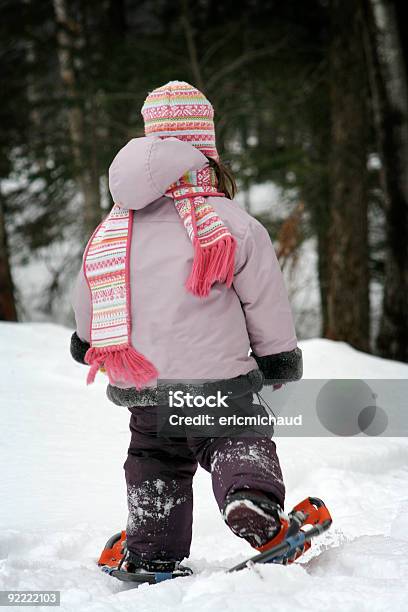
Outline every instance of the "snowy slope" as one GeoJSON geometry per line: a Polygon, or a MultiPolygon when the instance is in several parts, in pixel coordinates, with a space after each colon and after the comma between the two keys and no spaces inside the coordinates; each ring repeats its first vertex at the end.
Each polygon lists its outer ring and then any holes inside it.
{"type": "MultiPolygon", "coordinates": [[[[196,476],[194,539],[189,563],[198,575],[135,590],[101,573],[94,562],[107,538],[126,524],[125,480],[122,468],[129,439],[127,410],[111,405],[105,397],[105,381],[101,375],[91,388],[84,386],[85,369],[72,361],[68,353],[69,329],[49,324],[0,324],[1,418],[0,456],[2,469],[0,484],[0,589],[61,589],[62,611],[180,611],[185,612],[295,610],[408,610],[407,578],[408,514],[408,442],[404,439],[358,437],[350,438],[278,439],[278,447],[286,482],[288,507],[310,494],[322,497],[332,512],[334,525],[301,563],[290,567],[265,566],[228,576],[222,571],[252,552],[248,545],[232,535],[220,519],[207,474],[201,471],[196,476]]],[[[407,378],[408,366],[375,358],[358,352],[343,344],[317,339],[303,342],[306,377],[407,378]]]]}

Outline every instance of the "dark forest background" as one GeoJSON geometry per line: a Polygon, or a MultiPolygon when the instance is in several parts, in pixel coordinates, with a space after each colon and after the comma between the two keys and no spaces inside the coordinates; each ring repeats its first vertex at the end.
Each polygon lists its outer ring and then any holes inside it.
{"type": "Polygon", "coordinates": [[[315,267],[317,301],[310,307],[318,317],[318,329],[308,327],[297,312],[301,336],[319,334],[389,358],[408,361],[408,23],[403,14],[403,3],[386,0],[224,1],[110,0],[0,0],[0,70],[2,85],[0,148],[0,320],[48,320],[69,323],[69,290],[89,234],[112,203],[107,190],[107,169],[116,152],[129,138],[144,135],[140,109],[148,91],[172,79],[185,80],[201,89],[215,106],[218,150],[237,176],[243,205],[267,224],[285,274],[296,268],[295,278],[305,278],[306,265],[315,267]],[[254,187],[273,184],[279,191],[281,205],[258,208],[254,187]],[[313,249],[312,261],[304,255],[313,249]]]}

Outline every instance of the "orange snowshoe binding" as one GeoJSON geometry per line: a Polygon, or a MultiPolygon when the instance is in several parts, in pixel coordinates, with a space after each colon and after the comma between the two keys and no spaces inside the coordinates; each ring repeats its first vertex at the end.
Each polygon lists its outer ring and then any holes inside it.
{"type": "Polygon", "coordinates": [[[114,535],[107,541],[99,559],[98,564],[105,573],[122,581],[131,582],[139,584],[145,583],[154,584],[170,579],[192,575],[192,570],[176,561],[144,561],[138,558],[126,549],[126,531],[121,531],[114,535]]]}
{"type": "Polygon", "coordinates": [[[279,518],[279,527],[274,536],[267,542],[255,547],[260,553],[230,569],[229,572],[241,570],[253,563],[273,563],[286,565],[292,563],[311,547],[311,540],[331,527],[332,521],[329,511],[321,499],[313,497],[308,497],[294,507],[287,516],[280,509],[276,514],[279,518]]]}

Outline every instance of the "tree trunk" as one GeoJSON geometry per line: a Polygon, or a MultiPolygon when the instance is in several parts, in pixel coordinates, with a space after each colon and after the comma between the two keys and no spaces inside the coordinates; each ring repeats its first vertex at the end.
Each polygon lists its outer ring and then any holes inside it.
{"type": "Polygon", "coordinates": [[[318,265],[317,266],[320,298],[321,314],[321,330],[323,335],[327,337],[329,328],[328,310],[329,264],[327,255],[329,250],[328,229],[327,219],[329,215],[327,201],[323,195],[321,200],[314,204],[316,210],[315,214],[319,215],[320,219],[315,223],[317,238],[318,265]]]}
{"type": "Polygon", "coordinates": [[[329,159],[330,213],[328,262],[329,266],[327,301],[328,328],[325,335],[332,339],[344,341],[361,350],[369,350],[369,290],[367,212],[367,165],[366,161],[367,135],[367,96],[366,71],[362,38],[362,17],[361,4],[352,0],[331,0],[332,33],[330,55],[331,141],[331,149],[329,159]]]}
{"type": "Polygon", "coordinates": [[[99,177],[95,177],[95,169],[94,165],[85,152],[93,149],[84,143],[84,136],[87,132],[85,128],[84,107],[79,102],[76,74],[74,69],[72,35],[77,34],[81,26],[69,18],[65,0],[53,0],[54,9],[57,25],[57,33],[58,55],[61,79],[67,95],[68,102],[67,115],[73,155],[78,183],[83,199],[83,222],[85,234],[90,234],[100,222],[102,213],[100,201],[99,177]]]}
{"type": "Polygon", "coordinates": [[[10,266],[6,227],[4,210],[3,196],[0,189],[0,320],[5,321],[17,321],[17,314],[14,296],[14,290],[10,266]]]}
{"type": "Polygon", "coordinates": [[[407,70],[394,3],[389,0],[370,0],[367,9],[371,55],[372,88],[375,98],[375,121],[383,169],[383,176],[386,198],[387,247],[386,252],[384,289],[382,314],[377,342],[377,350],[384,357],[407,362],[408,358],[408,95],[407,70]]]}
{"type": "Polygon", "coordinates": [[[181,21],[184,32],[190,64],[190,68],[193,76],[194,84],[201,92],[205,93],[205,86],[197,51],[197,46],[194,29],[191,20],[190,15],[189,0],[181,0],[180,6],[181,10],[181,21]]]}

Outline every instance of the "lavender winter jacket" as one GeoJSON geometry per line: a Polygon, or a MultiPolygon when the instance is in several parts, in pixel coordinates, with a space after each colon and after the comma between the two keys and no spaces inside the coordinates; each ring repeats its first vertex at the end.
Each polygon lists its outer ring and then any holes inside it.
{"type": "MultiPolygon", "coordinates": [[[[225,284],[215,284],[207,298],[199,298],[186,291],[184,285],[192,266],[193,248],[172,200],[162,195],[170,185],[188,170],[201,168],[207,161],[203,154],[193,146],[173,138],[142,137],[133,139],[118,152],[109,169],[109,186],[114,202],[126,208],[134,209],[130,267],[131,289],[132,344],[156,366],[162,379],[229,379],[250,372],[259,366],[267,378],[294,380],[301,377],[301,353],[298,348],[291,312],[280,268],[266,229],[233,201],[220,197],[211,197],[210,202],[237,240],[235,275],[232,288],[228,289],[225,284]],[[251,348],[254,356],[248,356],[251,348]]],[[[89,289],[81,268],[73,295],[77,332],[72,339],[71,352],[81,362],[90,340],[91,301],[89,289]]]]}

